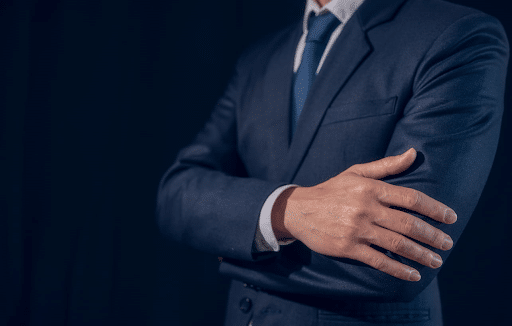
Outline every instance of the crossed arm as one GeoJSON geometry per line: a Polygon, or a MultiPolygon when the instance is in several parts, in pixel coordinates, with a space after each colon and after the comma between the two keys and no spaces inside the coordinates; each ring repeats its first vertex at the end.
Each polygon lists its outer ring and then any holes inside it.
{"type": "MultiPolygon", "coordinates": [[[[268,277],[304,293],[323,293],[355,298],[412,300],[439,272],[431,266],[438,254],[445,261],[449,253],[443,250],[444,239],[449,238],[456,243],[471,215],[486,181],[496,151],[502,114],[505,77],[508,59],[508,44],[502,28],[493,18],[478,17],[484,21],[481,25],[462,20],[449,28],[433,45],[418,68],[412,97],[396,127],[385,156],[396,156],[412,147],[422,156],[411,170],[377,182],[379,175],[370,178],[358,167],[353,167],[350,176],[371,179],[365,186],[359,201],[361,216],[372,216],[357,243],[373,244],[392,251],[385,258],[367,250],[356,256],[353,251],[344,256],[332,248],[333,241],[314,241],[314,230],[305,231],[305,226],[312,224],[284,218],[287,207],[281,213],[281,224],[276,217],[275,229],[280,236],[297,238],[311,249],[316,266],[337,266],[337,273],[328,275],[309,266],[289,272],[286,279],[274,274],[271,265],[257,268],[268,277]],[[367,184],[381,182],[410,189],[421,195],[428,207],[427,211],[414,201],[400,205],[392,186],[385,193],[367,184]],[[341,259],[331,259],[322,254],[360,260],[381,270],[349,263],[341,259]],[[425,248],[402,236],[401,241],[391,240],[410,232],[411,238],[427,243],[425,248]],[[442,218],[452,216],[449,206],[459,216],[456,223],[449,219],[447,225],[442,218]],[[422,275],[417,283],[404,280],[414,280],[414,271],[422,275]],[[367,230],[379,223],[380,234],[367,230]],[[375,199],[384,204],[379,210],[375,205],[375,199]],[[413,211],[400,211],[399,206],[413,211]],[[461,39],[460,30],[465,33],[461,39]]],[[[253,262],[252,245],[261,207],[272,191],[283,184],[249,177],[237,153],[236,134],[236,104],[239,96],[240,76],[236,72],[224,96],[218,103],[210,119],[191,145],[180,152],[175,163],[164,176],[159,187],[157,214],[162,232],[179,241],[216,255],[240,261],[253,262]]],[[[311,195],[304,197],[306,188],[288,191],[288,202],[296,207],[288,210],[322,218],[329,215],[342,216],[328,206],[325,210],[307,211],[304,201],[315,202],[311,195]]],[[[415,158],[411,151],[404,159],[407,164],[415,158]]],[[[315,186],[319,195],[326,184],[315,186]]],[[[325,197],[317,196],[317,203],[325,201],[325,197]]]]}

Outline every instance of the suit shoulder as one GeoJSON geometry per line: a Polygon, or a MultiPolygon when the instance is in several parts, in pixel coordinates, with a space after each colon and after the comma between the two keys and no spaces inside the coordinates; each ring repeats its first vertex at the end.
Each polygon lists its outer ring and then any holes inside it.
{"type": "Polygon", "coordinates": [[[412,43],[425,45],[430,44],[441,37],[444,39],[449,38],[456,43],[463,38],[478,34],[483,35],[491,35],[502,43],[508,47],[508,41],[504,28],[498,19],[479,10],[465,6],[440,0],[408,0],[403,6],[395,18],[395,27],[392,32],[397,36],[401,35],[412,43]]]}
{"type": "Polygon", "coordinates": [[[444,13],[447,15],[458,16],[475,13],[482,12],[477,9],[447,1],[443,0],[409,0],[408,3],[412,6],[419,9],[421,8],[424,12],[440,13],[444,13]]]}
{"type": "Polygon", "coordinates": [[[477,9],[441,0],[409,0],[404,6],[403,13],[410,21],[414,21],[423,25],[427,30],[429,25],[432,29],[438,29],[443,30],[447,28],[451,25],[460,21],[471,20],[474,25],[487,23],[492,25],[496,25],[500,29],[504,30],[498,19],[477,9]]]}

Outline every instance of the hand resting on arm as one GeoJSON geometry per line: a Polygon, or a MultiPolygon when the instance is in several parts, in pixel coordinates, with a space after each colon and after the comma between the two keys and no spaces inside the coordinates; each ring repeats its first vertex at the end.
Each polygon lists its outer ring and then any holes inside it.
{"type": "Polygon", "coordinates": [[[454,223],[457,217],[454,211],[445,205],[416,190],[389,184],[379,180],[387,176],[401,173],[411,166],[416,157],[416,151],[411,149],[401,155],[388,157],[374,162],[354,165],[331,179],[312,187],[300,187],[287,189],[277,199],[272,210],[272,226],[277,239],[298,239],[315,252],[330,256],[354,259],[369,265],[383,272],[404,280],[419,281],[421,277],[418,271],[393,259],[370,247],[371,244],[378,246],[432,268],[439,268],[443,263],[439,255],[409,239],[409,237],[439,249],[448,250],[452,248],[453,242],[450,236],[412,215],[389,207],[401,207],[421,214],[434,220],[448,224],[454,223]]]}

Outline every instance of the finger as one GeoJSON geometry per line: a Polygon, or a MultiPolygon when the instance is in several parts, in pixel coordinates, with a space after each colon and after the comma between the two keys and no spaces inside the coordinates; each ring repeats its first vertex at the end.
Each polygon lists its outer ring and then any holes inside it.
{"type": "Polygon", "coordinates": [[[364,263],[378,270],[400,279],[408,281],[419,281],[421,277],[418,271],[413,268],[399,262],[390,258],[384,254],[366,245],[361,244],[356,253],[353,257],[348,257],[364,263]]]}
{"type": "Polygon", "coordinates": [[[453,241],[450,236],[417,217],[398,210],[388,208],[383,213],[381,217],[374,220],[374,223],[389,230],[399,233],[439,249],[448,250],[453,247],[453,241]]]}
{"type": "Polygon", "coordinates": [[[442,258],[437,254],[425,248],[413,241],[397,233],[380,227],[376,232],[376,236],[369,240],[373,244],[409,259],[413,260],[428,267],[437,268],[442,265],[442,258]]]}
{"type": "Polygon", "coordinates": [[[389,206],[395,206],[405,208],[429,217],[437,221],[449,224],[454,223],[457,219],[456,213],[449,207],[417,190],[412,189],[389,184],[381,182],[382,186],[378,189],[378,193],[377,195],[380,202],[389,206]]]}
{"type": "Polygon", "coordinates": [[[379,160],[367,163],[361,164],[357,164],[349,168],[348,170],[357,174],[364,177],[375,179],[381,179],[387,176],[397,174],[402,172],[409,168],[412,164],[416,158],[416,151],[412,148],[407,151],[401,155],[387,157],[379,160]]]}

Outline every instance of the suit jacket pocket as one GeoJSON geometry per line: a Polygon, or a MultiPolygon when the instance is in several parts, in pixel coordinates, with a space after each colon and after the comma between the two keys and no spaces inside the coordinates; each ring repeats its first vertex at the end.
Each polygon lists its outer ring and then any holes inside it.
{"type": "Polygon", "coordinates": [[[322,122],[322,125],[349,120],[365,118],[378,116],[392,114],[395,112],[395,106],[397,98],[396,96],[385,99],[381,99],[361,101],[338,103],[335,102],[332,106],[328,108],[322,122]]]}

